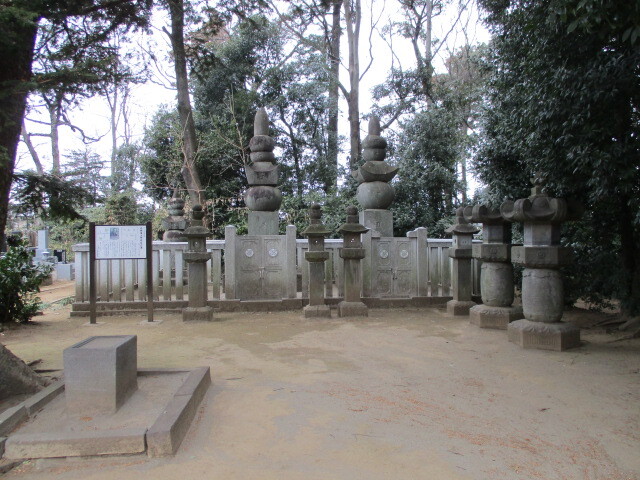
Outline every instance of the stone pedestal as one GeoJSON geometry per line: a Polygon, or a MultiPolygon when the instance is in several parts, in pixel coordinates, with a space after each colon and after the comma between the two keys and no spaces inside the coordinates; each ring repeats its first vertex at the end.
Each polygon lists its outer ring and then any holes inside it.
{"type": "Polygon", "coordinates": [[[190,227],[185,230],[184,235],[187,239],[188,243],[188,247],[183,256],[188,266],[188,307],[183,310],[183,321],[188,321],[201,320],[208,321],[212,320],[212,308],[207,305],[207,276],[206,263],[211,257],[210,253],[206,251],[206,239],[210,234],[207,228],[203,226],[203,221],[204,213],[200,205],[193,206],[192,223],[190,227]]]}
{"type": "Polygon", "coordinates": [[[471,268],[472,248],[472,238],[479,230],[465,220],[463,213],[463,209],[459,208],[456,212],[456,219],[454,224],[446,231],[452,234],[453,241],[452,246],[449,250],[449,255],[453,260],[451,283],[452,293],[453,299],[447,302],[447,313],[458,316],[464,315],[468,315],[471,308],[477,304],[472,301],[472,272],[471,268]]]}
{"type": "Polygon", "coordinates": [[[87,415],[114,414],[137,389],[137,338],[134,334],[126,336],[99,336],[91,337],[64,350],[63,354],[65,381],[65,397],[68,415],[87,415]]]}
{"type": "Polygon", "coordinates": [[[570,261],[570,250],[560,246],[560,227],[562,222],[579,218],[580,209],[562,199],[552,198],[542,191],[541,181],[535,179],[531,197],[503,203],[501,210],[503,217],[510,221],[524,222],[524,246],[512,246],[511,253],[513,262],[524,266],[522,290],[523,313],[525,318],[510,323],[508,327],[508,339],[524,348],[531,348],[560,351],[580,346],[580,328],[568,323],[561,323],[564,306],[564,292],[562,278],[558,268],[570,261]]]}
{"type": "Polygon", "coordinates": [[[464,212],[465,219],[470,222],[483,223],[483,243],[472,245],[472,256],[482,262],[480,279],[481,285],[481,295],[483,304],[474,306],[469,311],[470,323],[482,328],[507,329],[508,324],[512,321],[522,318],[522,308],[512,306],[514,295],[513,270],[510,260],[511,225],[504,220],[497,209],[492,210],[482,204],[471,207],[465,207],[464,212]]]}
{"type": "Polygon", "coordinates": [[[393,214],[390,210],[382,209],[366,209],[360,213],[359,220],[360,218],[360,223],[370,230],[377,232],[380,237],[393,237],[393,214]]]}
{"type": "Polygon", "coordinates": [[[339,232],[343,234],[343,248],[340,249],[339,254],[344,261],[344,300],[338,304],[338,313],[339,317],[361,316],[368,316],[368,307],[361,301],[362,281],[360,269],[360,262],[365,256],[365,251],[362,244],[361,235],[369,230],[358,223],[358,213],[357,208],[353,206],[349,206],[346,210],[347,214],[347,222],[340,227],[339,232]]]}
{"type": "Polygon", "coordinates": [[[279,212],[277,211],[272,212],[260,211],[248,211],[248,235],[279,235],[279,212]]]}
{"type": "Polygon", "coordinates": [[[309,249],[305,254],[305,258],[309,264],[309,304],[304,307],[304,316],[307,318],[330,318],[331,314],[329,306],[325,304],[324,294],[325,282],[325,263],[329,256],[329,252],[325,251],[324,244],[325,237],[331,232],[321,223],[321,207],[317,204],[313,204],[309,210],[310,225],[302,232],[302,235],[308,237],[309,245],[309,249]]]}

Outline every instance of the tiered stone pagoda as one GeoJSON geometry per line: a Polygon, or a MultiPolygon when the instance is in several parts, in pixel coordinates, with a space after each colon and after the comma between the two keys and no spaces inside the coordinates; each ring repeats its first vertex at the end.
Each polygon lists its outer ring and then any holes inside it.
{"type": "Polygon", "coordinates": [[[533,181],[534,186],[528,198],[504,202],[500,209],[505,220],[524,223],[524,246],[512,246],[512,262],[524,266],[522,285],[522,305],[525,319],[517,320],[508,325],[508,340],[522,347],[561,351],[580,345],[580,329],[572,324],[561,322],[564,306],[564,292],[562,276],[559,267],[570,262],[571,252],[569,248],[560,246],[560,229],[563,222],[578,219],[582,213],[579,207],[559,198],[553,198],[544,193],[541,178],[537,177],[533,181]]]}
{"type": "Polygon", "coordinates": [[[395,194],[394,189],[389,183],[399,170],[385,162],[387,142],[384,138],[380,136],[381,131],[379,119],[373,115],[368,124],[368,134],[363,143],[363,157],[365,162],[354,174],[355,179],[360,183],[357,190],[357,200],[364,209],[360,215],[360,222],[366,227],[379,233],[381,237],[393,237],[393,213],[387,209],[392,204],[395,194]]]}
{"type": "Polygon", "coordinates": [[[472,301],[472,272],[471,268],[472,248],[472,244],[473,234],[480,232],[476,227],[468,223],[464,217],[463,207],[456,209],[455,223],[445,231],[452,234],[452,245],[449,251],[449,255],[453,260],[451,284],[453,299],[447,302],[447,313],[454,315],[468,315],[469,311],[476,303],[472,301]]]}
{"type": "Polygon", "coordinates": [[[277,235],[279,228],[279,210],[282,200],[281,191],[277,188],[278,180],[278,169],[273,151],[274,147],[274,140],[269,134],[269,121],[265,108],[260,108],[255,115],[254,128],[254,135],[249,142],[251,165],[247,165],[245,170],[249,187],[245,196],[245,202],[249,210],[248,221],[248,235],[277,235]]]}
{"type": "Polygon", "coordinates": [[[312,204],[309,210],[309,216],[310,224],[301,234],[308,237],[309,247],[305,254],[305,259],[309,264],[309,303],[304,309],[304,315],[306,318],[319,317],[325,317],[330,318],[331,314],[329,306],[325,304],[324,294],[325,286],[325,263],[329,256],[329,252],[325,250],[325,237],[331,233],[321,221],[322,211],[319,204],[312,204]]]}
{"type": "Polygon", "coordinates": [[[511,224],[505,221],[498,209],[491,209],[484,205],[464,207],[464,218],[471,223],[483,223],[482,234],[483,240],[481,244],[472,244],[472,256],[482,263],[480,276],[482,304],[471,307],[469,314],[471,323],[483,328],[507,329],[509,322],[522,318],[522,307],[511,307],[514,300],[513,268],[510,261],[511,257],[511,224]]]}
{"type": "Polygon", "coordinates": [[[178,242],[185,241],[184,231],[187,227],[187,222],[184,211],[185,201],[177,196],[176,190],[173,197],[168,201],[168,217],[166,217],[162,220],[162,224],[165,229],[163,236],[163,241],[168,242],[178,242]]]}

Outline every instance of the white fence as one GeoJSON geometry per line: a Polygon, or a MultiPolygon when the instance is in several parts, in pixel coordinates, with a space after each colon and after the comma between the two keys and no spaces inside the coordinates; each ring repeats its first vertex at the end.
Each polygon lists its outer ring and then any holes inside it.
{"type": "MultiPolygon", "coordinates": [[[[147,282],[145,260],[98,260],[96,264],[97,294],[99,302],[127,302],[146,301],[146,288],[147,282]]],[[[183,258],[183,254],[187,247],[187,242],[172,242],[154,241],[152,256],[153,264],[152,277],[154,301],[181,301],[187,299],[186,270],[186,263],[183,258]]],[[[426,244],[423,248],[427,249],[427,269],[428,297],[450,297],[451,261],[447,253],[452,241],[448,239],[427,239],[426,244]]],[[[211,255],[211,260],[207,262],[207,271],[209,287],[209,299],[217,300],[224,299],[224,262],[225,240],[208,240],[207,249],[211,255]]],[[[330,297],[343,297],[342,261],[337,250],[342,247],[342,239],[327,239],[325,246],[330,253],[329,260],[325,263],[326,281],[325,296],[330,297]]],[[[75,254],[76,290],[75,303],[89,302],[89,243],[82,243],[72,246],[75,254]]],[[[299,297],[306,297],[308,293],[308,271],[303,253],[307,248],[307,239],[297,239],[296,258],[299,297]]],[[[479,295],[479,263],[474,258],[472,267],[473,273],[473,295],[479,295]]]]}

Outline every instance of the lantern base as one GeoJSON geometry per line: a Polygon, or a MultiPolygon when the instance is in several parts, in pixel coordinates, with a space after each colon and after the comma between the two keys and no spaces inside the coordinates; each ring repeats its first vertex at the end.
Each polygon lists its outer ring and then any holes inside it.
{"type": "Polygon", "coordinates": [[[182,312],[183,316],[183,321],[211,321],[213,318],[213,311],[211,307],[207,306],[203,307],[189,307],[185,308],[182,312]]]}
{"type": "Polygon", "coordinates": [[[522,319],[523,315],[522,307],[497,307],[485,305],[483,304],[472,307],[469,312],[470,323],[481,328],[497,329],[506,330],[510,322],[518,319],[522,319]]]}
{"type": "Polygon", "coordinates": [[[451,315],[457,316],[461,316],[468,315],[471,308],[477,305],[474,301],[467,301],[451,300],[447,302],[447,313],[451,315]]]}
{"type": "Polygon", "coordinates": [[[303,310],[305,318],[331,318],[331,313],[329,305],[306,305],[303,310]]]}
{"type": "Polygon", "coordinates": [[[352,317],[359,316],[368,317],[368,307],[364,303],[360,302],[351,302],[343,301],[338,304],[338,317],[352,317]]]}
{"type": "Polygon", "coordinates": [[[552,323],[535,322],[523,319],[512,322],[508,326],[508,338],[510,342],[515,343],[524,348],[530,348],[546,350],[561,351],[580,346],[580,329],[572,324],[559,322],[552,323]]]}

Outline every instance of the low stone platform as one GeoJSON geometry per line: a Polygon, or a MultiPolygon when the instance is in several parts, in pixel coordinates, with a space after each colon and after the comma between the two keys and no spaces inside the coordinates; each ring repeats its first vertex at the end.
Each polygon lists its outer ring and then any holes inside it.
{"type": "Polygon", "coordinates": [[[551,323],[535,322],[523,319],[512,322],[508,326],[508,340],[524,348],[528,348],[546,350],[563,351],[572,348],[579,347],[581,344],[579,328],[569,323],[551,323]]]}
{"type": "Polygon", "coordinates": [[[112,415],[79,416],[67,414],[63,394],[64,380],[58,382],[4,413],[0,421],[0,431],[5,436],[3,458],[12,459],[45,458],[147,453],[151,457],[174,455],[185,436],[201,402],[211,382],[209,366],[192,369],[138,369],[138,389],[120,409],[112,415]]]}
{"type": "Polygon", "coordinates": [[[485,305],[476,305],[470,309],[469,314],[470,323],[481,328],[506,330],[510,322],[523,318],[523,312],[521,307],[496,307],[485,305]]]}

